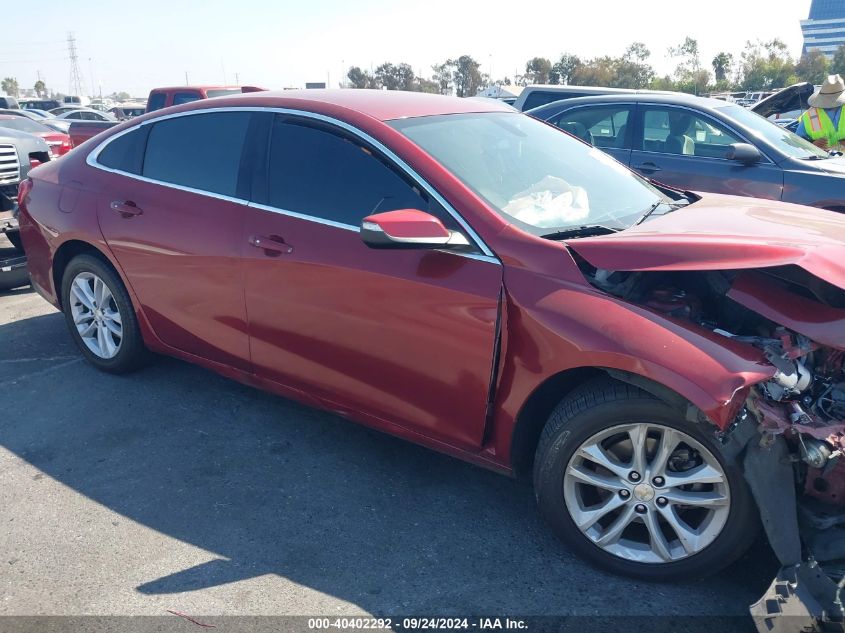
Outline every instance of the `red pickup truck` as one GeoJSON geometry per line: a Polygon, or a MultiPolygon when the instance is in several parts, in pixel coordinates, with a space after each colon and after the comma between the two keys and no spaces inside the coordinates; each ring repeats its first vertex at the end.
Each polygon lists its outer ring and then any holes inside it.
{"type": "MultiPolygon", "coordinates": [[[[147,113],[167,107],[178,105],[204,99],[240,93],[259,92],[267,89],[254,86],[180,86],[153,89],[149,94],[146,109],[147,113]]],[[[71,139],[72,146],[75,147],[118,123],[119,122],[91,121],[79,121],[71,124],[68,133],[71,139]]]]}

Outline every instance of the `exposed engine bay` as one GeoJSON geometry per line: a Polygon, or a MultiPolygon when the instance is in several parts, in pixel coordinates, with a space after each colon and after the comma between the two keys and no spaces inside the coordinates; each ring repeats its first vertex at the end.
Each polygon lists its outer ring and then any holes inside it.
{"type": "Polygon", "coordinates": [[[728,454],[743,462],[743,471],[756,500],[768,538],[783,567],[765,597],[751,608],[760,631],[806,631],[845,630],[843,602],[845,598],[845,292],[796,266],[736,271],[646,271],[628,272],[597,269],[581,258],[576,258],[581,270],[592,285],[607,293],[670,318],[681,320],[760,351],[761,361],[773,367],[772,378],[748,388],[730,427],[715,431],[728,454]],[[816,628],[795,628],[795,617],[806,618],[801,625],[816,628]]]}

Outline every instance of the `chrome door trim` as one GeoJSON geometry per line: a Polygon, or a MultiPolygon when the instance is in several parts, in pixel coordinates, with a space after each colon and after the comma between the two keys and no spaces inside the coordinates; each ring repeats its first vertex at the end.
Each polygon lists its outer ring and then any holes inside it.
{"type": "MultiPolygon", "coordinates": [[[[266,112],[299,116],[334,125],[352,134],[376,148],[417,183],[447,211],[466,232],[482,252],[484,262],[490,260],[500,263],[493,252],[450,203],[410,166],[382,143],[359,129],[341,120],[317,113],[289,108],[246,106],[240,107],[205,108],[164,115],[143,121],[107,138],[98,144],[86,157],[86,163],[91,167],[146,182],[241,204],[339,228],[347,228],[351,226],[318,217],[255,203],[242,199],[157,180],[104,166],[97,161],[99,155],[107,145],[124,135],[148,125],[164,120],[202,114],[225,112],[266,112]]],[[[462,256],[468,256],[472,254],[447,251],[462,256]]],[[[359,227],[350,227],[357,232],[359,227]]]]}

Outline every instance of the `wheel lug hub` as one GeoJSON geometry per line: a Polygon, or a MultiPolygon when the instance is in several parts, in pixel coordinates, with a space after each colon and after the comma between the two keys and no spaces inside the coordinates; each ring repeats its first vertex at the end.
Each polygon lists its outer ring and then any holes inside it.
{"type": "Polygon", "coordinates": [[[635,471],[632,471],[629,475],[630,480],[635,482],[640,480],[641,478],[640,474],[635,471]]]}
{"type": "Polygon", "coordinates": [[[647,512],[647,507],[643,504],[637,504],[635,507],[635,511],[640,514],[643,514],[647,512]]]}
{"type": "Polygon", "coordinates": [[[620,490],[619,494],[621,498],[626,499],[630,498],[630,493],[628,490],[622,489],[624,490],[620,490]]]}
{"type": "Polygon", "coordinates": [[[653,483],[654,485],[659,487],[664,485],[665,481],[663,477],[658,477],[653,478],[653,483]]]}
{"type": "Polygon", "coordinates": [[[661,507],[665,507],[668,503],[667,499],[663,497],[659,497],[657,500],[657,505],[661,507]]]}

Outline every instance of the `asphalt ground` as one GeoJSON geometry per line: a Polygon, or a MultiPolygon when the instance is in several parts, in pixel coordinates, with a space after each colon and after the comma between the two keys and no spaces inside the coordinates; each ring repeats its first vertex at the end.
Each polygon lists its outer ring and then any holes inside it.
{"type": "MultiPolygon", "coordinates": [[[[167,615],[168,611],[206,615],[350,615],[354,614],[612,616],[648,624],[657,616],[683,629],[690,616],[742,616],[767,587],[778,566],[762,541],[737,564],[710,578],[670,584],[643,583],[601,572],[582,562],[550,533],[536,511],[530,486],[304,406],[246,387],[181,361],[162,358],[135,374],[119,377],[100,373],[85,363],[71,341],[62,316],[27,287],[0,294],[0,615],[167,615]]],[[[753,631],[750,618],[736,617],[711,630],[753,631]]]]}

